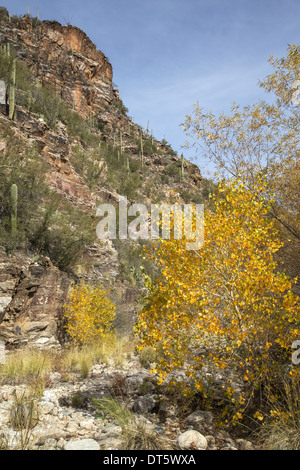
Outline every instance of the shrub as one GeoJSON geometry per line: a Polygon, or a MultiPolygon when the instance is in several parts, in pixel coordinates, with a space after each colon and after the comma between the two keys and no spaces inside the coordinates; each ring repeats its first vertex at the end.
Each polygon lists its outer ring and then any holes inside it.
{"type": "Polygon", "coordinates": [[[113,338],[112,329],[112,323],[115,317],[116,311],[116,307],[109,299],[105,290],[99,287],[94,287],[87,284],[84,284],[73,287],[69,295],[67,304],[64,307],[64,315],[67,322],[65,326],[72,345],[78,346],[82,346],[95,343],[101,341],[108,341],[113,338]]]}
{"type": "Polygon", "coordinates": [[[62,196],[53,193],[44,203],[43,209],[31,232],[30,240],[37,250],[49,256],[53,263],[62,270],[69,271],[75,265],[82,254],[85,247],[93,242],[96,237],[96,233],[91,222],[90,216],[80,209],[74,206],[62,196]]]}
{"type": "Polygon", "coordinates": [[[133,159],[129,157],[130,158],[129,162],[130,170],[133,174],[134,173],[139,170],[141,169],[141,165],[140,161],[133,159]]]}
{"type": "Polygon", "coordinates": [[[139,175],[134,175],[128,174],[126,177],[121,180],[121,183],[119,188],[118,191],[121,195],[127,196],[128,200],[132,200],[136,197],[138,189],[140,188],[142,183],[141,179],[139,175]]]}
{"type": "Polygon", "coordinates": [[[198,191],[180,190],[180,195],[186,204],[190,203],[199,204],[204,203],[204,199],[202,195],[200,190],[198,191]]]}
{"type": "Polygon", "coordinates": [[[120,111],[124,116],[126,116],[128,112],[128,109],[124,104],[121,99],[114,101],[114,104],[120,111]]]}
{"type": "Polygon", "coordinates": [[[168,176],[174,178],[175,181],[178,182],[180,181],[181,167],[181,163],[179,162],[172,162],[166,167],[165,172],[168,176]]]}
{"type": "Polygon", "coordinates": [[[74,408],[80,409],[84,409],[87,408],[87,399],[86,395],[82,392],[80,391],[76,391],[78,392],[74,392],[71,396],[71,406],[74,408]]]}
{"type": "Polygon", "coordinates": [[[8,14],[8,10],[4,7],[0,7],[0,21],[7,21],[9,16],[8,14]]]}
{"type": "Polygon", "coordinates": [[[169,184],[169,179],[168,175],[164,174],[161,174],[161,179],[162,183],[167,184],[169,184]]]}
{"type": "Polygon", "coordinates": [[[37,405],[34,397],[28,396],[24,391],[19,397],[15,392],[13,404],[10,411],[10,423],[13,428],[18,431],[22,430],[26,430],[30,431],[37,425],[38,419],[37,405]]]}
{"type": "Polygon", "coordinates": [[[98,186],[102,183],[103,179],[103,175],[106,169],[106,165],[104,161],[105,152],[97,149],[91,152],[83,151],[79,148],[75,148],[71,157],[71,161],[73,165],[75,170],[84,180],[89,188],[93,191],[98,186]]]}
{"type": "Polygon", "coordinates": [[[152,153],[157,153],[157,147],[153,144],[151,139],[146,139],[143,143],[143,150],[144,154],[149,155],[154,154],[152,153]]]}

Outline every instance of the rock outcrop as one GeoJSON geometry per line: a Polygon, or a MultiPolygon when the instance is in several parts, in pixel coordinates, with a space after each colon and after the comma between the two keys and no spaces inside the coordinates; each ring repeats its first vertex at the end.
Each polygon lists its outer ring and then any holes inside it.
{"type": "Polygon", "coordinates": [[[40,259],[38,263],[33,261],[28,257],[24,259],[24,255],[7,258],[3,252],[5,250],[0,250],[2,261],[0,265],[0,314],[1,328],[0,335],[2,340],[6,342],[8,348],[14,346],[24,346],[29,344],[37,348],[48,348],[59,347],[59,342],[61,331],[59,327],[61,314],[71,280],[69,276],[53,266],[48,258],[40,259]]]}
{"type": "Polygon", "coordinates": [[[9,42],[20,55],[42,84],[49,84],[57,90],[63,100],[82,116],[86,118],[97,115],[105,109],[114,99],[118,100],[118,93],[112,84],[113,73],[111,64],[102,52],[96,49],[96,47],[83,31],[73,26],[63,26],[55,21],[47,21],[35,23],[25,15],[22,19],[15,23],[8,21],[2,24],[0,38],[1,43],[9,42]]]}

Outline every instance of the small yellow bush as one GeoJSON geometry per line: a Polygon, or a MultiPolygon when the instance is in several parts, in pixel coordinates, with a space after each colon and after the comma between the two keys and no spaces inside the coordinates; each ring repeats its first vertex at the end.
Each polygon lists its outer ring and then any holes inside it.
{"type": "Polygon", "coordinates": [[[69,295],[67,303],[64,307],[64,315],[67,322],[66,326],[66,330],[71,342],[72,346],[82,346],[95,343],[103,340],[108,341],[113,338],[112,327],[112,323],[116,314],[116,307],[109,299],[105,290],[100,287],[94,287],[88,284],[84,284],[73,287],[69,295]]]}

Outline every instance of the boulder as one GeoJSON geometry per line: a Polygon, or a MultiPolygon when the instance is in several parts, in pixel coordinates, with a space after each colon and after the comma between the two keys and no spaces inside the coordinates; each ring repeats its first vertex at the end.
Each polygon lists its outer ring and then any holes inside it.
{"type": "Polygon", "coordinates": [[[133,408],[134,412],[142,414],[145,414],[154,410],[154,409],[157,405],[157,401],[153,395],[147,394],[147,395],[140,397],[136,400],[135,400],[133,408]]]}
{"type": "Polygon", "coordinates": [[[81,439],[79,440],[75,440],[67,442],[64,446],[64,450],[100,450],[100,447],[98,443],[93,439],[81,439]]]}
{"type": "Polygon", "coordinates": [[[197,410],[188,416],[185,420],[185,425],[191,427],[195,430],[199,431],[200,432],[206,431],[206,433],[211,430],[214,421],[213,414],[211,411],[207,411],[197,410]]]}
{"type": "Polygon", "coordinates": [[[178,439],[178,442],[180,449],[185,450],[183,449],[188,449],[193,450],[191,449],[202,450],[206,450],[208,443],[206,439],[202,434],[195,430],[189,430],[180,435],[178,439]]]}

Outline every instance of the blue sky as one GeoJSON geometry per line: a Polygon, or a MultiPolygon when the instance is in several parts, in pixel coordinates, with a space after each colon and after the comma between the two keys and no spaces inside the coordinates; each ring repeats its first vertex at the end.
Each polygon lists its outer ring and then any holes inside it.
{"type": "MultiPolygon", "coordinates": [[[[29,0],[30,14],[35,16],[39,6],[40,19],[56,20],[64,24],[68,22],[83,29],[96,45],[108,58],[113,66],[114,76],[113,80],[120,90],[120,95],[131,116],[145,128],[150,120],[150,127],[158,139],[165,138],[180,154],[186,137],[180,127],[185,115],[192,112],[194,104],[198,101],[201,107],[217,113],[229,111],[232,101],[242,105],[251,104],[264,97],[262,90],[257,85],[258,79],[263,79],[271,70],[268,61],[269,56],[284,57],[288,43],[299,44],[300,0],[149,0],[81,0],[47,1],[29,0]]],[[[0,4],[8,9],[13,14],[26,14],[28,0],[0,0],[0,4]]],[[[195,152],[183,150],[186,157],[193,159],[195,152]]],[[[207,165],[197,157],[197,162],[202,170],[207,165]]]]}

